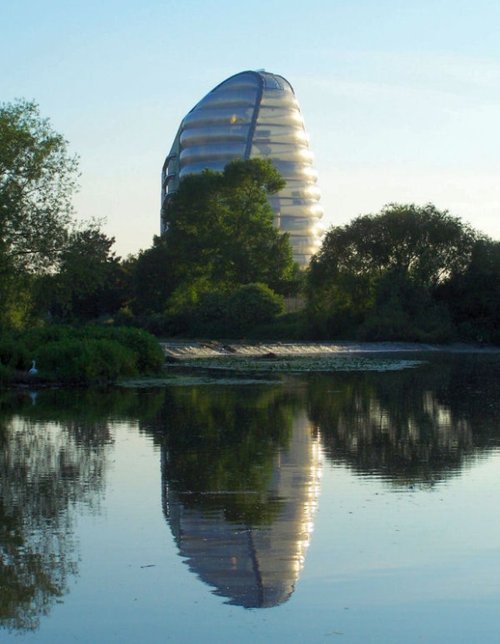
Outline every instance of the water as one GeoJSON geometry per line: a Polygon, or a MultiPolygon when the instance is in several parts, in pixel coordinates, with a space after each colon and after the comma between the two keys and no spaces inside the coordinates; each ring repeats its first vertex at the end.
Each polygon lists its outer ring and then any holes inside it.
{"type": "Polygon", "coordinates": [[[494,355],[431,356],[422,364],[405,370],[276,375],[273,381],[231,378],[165,387],[115,390],[107,392],[50,390],[0,393],[0,642],[331,642],[499,642],[498,604],[500,597],[500,517],[498,503],[500,476],[500,358],[494,355]]]}

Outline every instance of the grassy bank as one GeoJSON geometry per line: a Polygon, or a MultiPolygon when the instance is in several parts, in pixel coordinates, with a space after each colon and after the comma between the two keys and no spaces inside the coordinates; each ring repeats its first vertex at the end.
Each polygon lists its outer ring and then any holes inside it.
{"type": "Polygon", "coordinates": [[[110,384],[121,378],[142,375],[152,375],[159,372],[164,362],[164,355],[156,338],[143,330],[129,327],[106,327],[94,325],[79,327],[51,325],[19,333],[4,334],[0,339],[0,384],[5,385],[20,383],[56,383],[82,385],[95,384],[110,384]],[[37,373],[29,373],[34,360],[37,373]]]}

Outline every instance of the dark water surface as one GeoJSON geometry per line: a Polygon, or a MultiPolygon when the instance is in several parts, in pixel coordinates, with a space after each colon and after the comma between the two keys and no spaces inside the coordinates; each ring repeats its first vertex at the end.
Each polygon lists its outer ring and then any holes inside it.
{"type": "Polygon", "coordinates": [[[0,392],[0,642],[329,642],[500,642],[500,356],[473,355],[424,355],[425,364],[404,370],[278,375],[261,383],[216,382],[102,392],[57,390],[0,392]]]}

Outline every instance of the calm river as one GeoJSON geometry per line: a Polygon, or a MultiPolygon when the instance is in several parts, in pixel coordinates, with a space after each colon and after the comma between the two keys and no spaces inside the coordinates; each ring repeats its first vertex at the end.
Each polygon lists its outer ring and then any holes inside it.
{"type": "Polygon", "coordinates": [[[422,355],[422,364],[395,371],[350,371],[262,376],[262,381],[230,379],[181,379],[172,386],[104,391],[28,390],[0,393],[0,642],[238,643],[254,642],[467,643],[500,642],[500,355],[422,355]]]}

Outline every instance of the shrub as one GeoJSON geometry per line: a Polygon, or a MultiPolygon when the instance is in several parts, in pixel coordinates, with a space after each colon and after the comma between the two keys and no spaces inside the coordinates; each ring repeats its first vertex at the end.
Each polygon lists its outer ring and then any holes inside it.
{"type": "Polygon", "coordinates": [[[76,383],[81,384],[111,382],[122,376],[131,376],[137,373],[136,357],[133,351],[115,341],[104,339],[77,339],[73,338],[48,343],[38,348],[35,353],[40,375],[49,379],[69,383],[76,383]]]}
{"type": "Polygon", "coordinates": [[[22,341],[11,336],[5,336],[0,339],[0,364],[13,369],[23,370],[29,368],[31,356],[25,345],[22,341]]]}
{"type": "Polygon", "coordinates": [[[235,329],[241,332],[246,332],[256,325],[269,322],[275,318],[278,314],[283,312],[284,306],[284,301],[283,297],[277,294],[264,284],[256,283],[241,286],[229,296],[227,315],[235,329]]]}
{"type": "Polygon", "coordinates": [[[11,380],[12,369],[28,370],[32,359],[36,359],[40,378],[68,383],[115,382],[119,377],[158,372],[164,362],[163,351],[155,338],[143,330],[130,327],[116,327],[94,326],[74,327],[54,325],[35,329],[15,336],[4,336],[0,341],[0,363],[4,368],[2,374],[2,381],[11,380]]]}
{"type": "Polygon", "coordinates": [[[284,309],[284,298],[277,294],[266,285],[257,283],[241,285],[229,293],[222,290],[214,290],[201,294],[197,302],[189,312],[183,322],[185,327],[179,331],[192,336],[235,338],[247,333],[257,325],[271,322],[284,309]]]}
{"type": "Polygon", "coordinates": [[[154,373],[158,372],[164,362],[164,355],[162,350],[156,339],[144,330],[132,327],[107,327],[91,326],[85,328],[85,334],[90,337],[107,339],[118,343],[134,353],[136,361],[137,367],[140,373],[154,373]]]}

